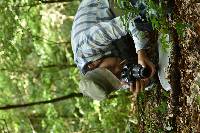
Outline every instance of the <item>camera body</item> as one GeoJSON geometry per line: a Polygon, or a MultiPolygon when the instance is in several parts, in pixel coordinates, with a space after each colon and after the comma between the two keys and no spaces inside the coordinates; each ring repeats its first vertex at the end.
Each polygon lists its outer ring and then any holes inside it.
{"type": "Polygon", "coordinates": [[[150,76],[149,70],[147,68],[141,67],[143,66],[139,64],[135,64],[129,63],[130,64],[126,64],[123,68],[121,75],[121,80],[124,82],[129,83],[133,82],[137,80],[146,78],[150,76]]]}

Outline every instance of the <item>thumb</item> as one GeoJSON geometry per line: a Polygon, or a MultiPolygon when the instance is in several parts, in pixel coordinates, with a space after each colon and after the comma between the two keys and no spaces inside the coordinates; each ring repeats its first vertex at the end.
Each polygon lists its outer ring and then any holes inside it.
{"type": "Polygon", "coordinates": [[[141,86],[140,81],[137,80],[136,82],[136,86],[134,94],[137,98],[137,96],[140,91],[141,86]]]}
{"type": "Polygon", "coordinates": [[[138,60],[138,64],[142,65],[142,67],[146,67],[146,64],[144,60],[138,60]]]}

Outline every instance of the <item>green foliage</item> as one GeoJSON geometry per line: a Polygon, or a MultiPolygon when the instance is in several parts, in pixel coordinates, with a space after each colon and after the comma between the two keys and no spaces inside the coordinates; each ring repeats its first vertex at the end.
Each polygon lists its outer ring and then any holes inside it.
{"type": "Polygon", "coordinates": [[[164,102],[163,100],[160,105],[156,108],[155,109],[156,112],[163,114],[167,113],[167,105],[166,101],[164,102]]]}
{"type": "Polygon", "coordinates": [[[180,38],[186,37],[185,36],[185,32],[186,28],[192,27],[188,24],[187,24],[180,22],[178,24],[178,21],[175,25],[175,27],[180,38]]]}
{"type": "MultiPolygon", "coordinates": [[[[0,102],[1,106],[9,104],[19,104],[36,101],[45,100],[61,96],[66,95],[72,92],[76,92],[77,84],[79,78],[77,69],[73,67],[67,67],[68,65],[72,65],[73,63],[72,53],[70,43],[70,33],[72,22],[72,20],[67,18],[73,16],[79,3],[76,1],[65,4],[59,4],[61,3],[44,5],[35,1],[29,0],[15,1],[9,0],[7,1],[1,1],[0,12],[0,28],[2,32],[0,34],[0,65],[1,63],[0,72],[0,83],[1,95],[0,102]],[[55,12],[61,18],[48,18],[48,15],[56,15],[55,12]]],[[[34,130],[38,132],[63,132],[69,128],[66,124],[66,119],[59,116],[69,112],[60,111],[53,105],[47,105],[40,107],[33,107],[21,110],[0,111],[1,118],[6,120],[10,131],[13,132],[33,132],[34,130]]],[[[77,100],[71,100],[71,102],[66,104],[73,105],[77,100]]],[[[62,103],[61,106],[65,106],[66,103],[62,103]]],[[[74,114],[72,113],[68,116],[70,117],[74,114]]],[[[65,109],[70,111],[70,108],[65,109]]]]}
{"type": "Polygon", "coordinates": [[[168,121],[166,118],[168,110],[168,104],[169,92],[167,92],[159,89],[162,89],[157,87],[155,88],[152,89],[154,90],[146,91],[144,92],[139,95],[138,100],[138,115],[139,125],[143,126],[144,127],[140,128],[140,132],[145,132],[149,133],[156,132],[160,133],[167,132],[166,125],[168,125],[168,121]],[[159,94],[158,91],[161,91],[159,94]]]}
{"type": "MultiPolygon", "coordinates": [[[[43,4],[37,1],[31,0],[24,0],[18,1],[12,0],[0,1],[0,30],[1,28],[0,38],[0,106],[4,106],[10,104],[20,104],[38,101],[47,100],[72,93],[77,92],[78,83],[80,78],[77,68],[68,66],[73,65],[73,55],[70,43],[70,34],[73,17],[80,2],[76,1],[63,3],[43,4]]],[[[74,132],[91,133],[137,133],[141,131],[139,125],[141,119],[145,124],[145,132],[160,132],[164,131],[165,118],[163,119],[167,110],[167,102],[168,92],[162,92],[161,101],[158,105],[152,105],[157,97],[156,89],[150,92],[142,93],[139,97],[138,102],[139,110],[138,114],[131,114],[131,101],[126,91],[115,92],[120,96],[116,98],[106,100],[101,102],[93,101],[85,97],[81,98],[72,98],[58,103],[34,106],[33,107],[4,111],[0,110],[0,119],[5,119],[7,123],[9,131],[19,133],[23,132],[25,133],[34,132],[43,133],[47,132],[60,133],[70,133],[74,132]],[[159,119],[163,125],[159,126],[159,119]]],[[[169,26],[166,22],[161,5],[157,5],[148,0],[148,12],[154,28],[164,34],[161,39],[164,49],[168,48],[170,44],[166,43],[166,38],[169,26]],[[151,16],[152,12],[159,13],[159,17],[151,16]]],[[[125,15],[122,22],[128,27],[127,20],[138,15],[138,11],[129,5],[126,8],[118,6],[125,15]]],[[[179,33],[187,27],[181,24],[176,24],[179,33]]],[[[124,0],[128,5],[128,0],[124,0]]],[[[120,4],[120,0],[116,1],[120,4]]]]}
{"type": "Polygon", "coordinates": [[[162,49],[160,49],[166,52],[170,47],[171,49],[172,45],[172,44],[169,39],[169,35],[167,34],[161,34],[160,41],[162,45],[162,49]]]}
{"type": "MultiPolygon", "coordinates": [[[[1,63],[0,70],[0,89],[1,91],[0,106],[4,106],[10,104],[20,104],[45,100],[49,100],[58,97],[72,93],[77,92],[77,86],[80,77],[77,68],[68,66],[75,64],[73,62],[73,56],[70,43],[70,34],[73,18],[80,1],[76,1],[65,3],[43,4],[30,0],[15,1],[10,0],[1,2],[0,11],[0,28],[3,32],[0,33],[0,65],[1,63]]],[[[17,109],[6,111],[0,110],[0,118],[6,120],[10,132],[36,132],[40,133],[49,132],[59,133],[84,132],[90,133],[95,132],[99,133],[104,132],[115,132],[119,133],[124,132],[131,132],[137,130],[136,125],[132,122],[133,120],[130,116],[130,98],[126,96],[127,92],[122,91],[117,93],[120,97],[101,102],[93,101],[87,98],[72,98],[58,103],[34,106],[27,108],[17,109]]]]}
{"type": "MultiPolygon", "coordinates": [[[[178,34],[180,39],[183,39],[185,35],[185,32],[186,28],[191,27],[191,26],[182,22],[177,21],[169,22],[171,21],[168,15],[167,15],[168,13],[166,11],[167,6],[165,2],[161,1],[158,3],[152,0],[139,0],[139,2],[144,2],[146,5],[146,16],[151,24],[154,30],[158,31],[159,34],[162,34],[161,39],[163,50],[165,51],[169,48],[171,47],[172,43],[170,40],[166,41],[166,36],[168,35],[171,28],[175,28],[178,34]]],[[[128,30],[129,25],[128,24],[129,20],[139,15],[139,10],[136,8],[131,6],[129,2],[131,0],[117,0],[118,8],[120,8],[124,14],[123,18],[122,16],[121,18],[127,30],[128,30]],[[123,7],[121,3],[125,3],[123,7]]],[[[176,15],[175,16],[176,18],[176,15]]]]}

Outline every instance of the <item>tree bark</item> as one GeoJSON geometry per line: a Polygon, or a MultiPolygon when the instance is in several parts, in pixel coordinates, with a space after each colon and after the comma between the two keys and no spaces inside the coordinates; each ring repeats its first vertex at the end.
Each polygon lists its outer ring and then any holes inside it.
{"type": "MultiPolygon", "coordinates": [[[[174,27],[171,27],[169,33],[170,31],[171,40],[173,44],[172,49],[170,63],[171,64],[170,71],[170,82],[172,90],[171,89],[170,104],[170,110],[173,115],[170,120],[171,126],[174,128],[172,129],[174,132],[178,132],[178,127],[177,125],[179,115],[180,117],[180,112],[179,107],[181,107],[181,101],[180,99],[182,95],[181,84],[180,79],[181,81],[181,74],[180,69],[181,67],[179,62],[181,61],[181,50],[179,37],[177,31],[174,27]]],[[[173,23],[175,21],[174,14],[178,15],[177,8],[178,10],[178,8],[175,3],[175,0],[169,0],[168,3],[169,9],[168,9],[171,16],[167,16],[169,17],[168,20],[169,23],[173,23]]]]}

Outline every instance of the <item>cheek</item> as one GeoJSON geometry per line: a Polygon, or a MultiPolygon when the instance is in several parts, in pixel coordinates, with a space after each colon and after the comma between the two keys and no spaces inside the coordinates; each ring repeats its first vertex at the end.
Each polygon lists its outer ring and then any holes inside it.
{"type": "Polygon", "coordinates": [[[115,69],[114,69],[116,73],[120,72],[120,70],[121,70],[119,66],[116,66],[115,69]]]}
{"type": "Polygon", "coordinates": [[[119,79],[121,77],[122,67],[119,66],[115,67],[115,68],[114,72],[115,70],[115,74],[119,79]]]}

